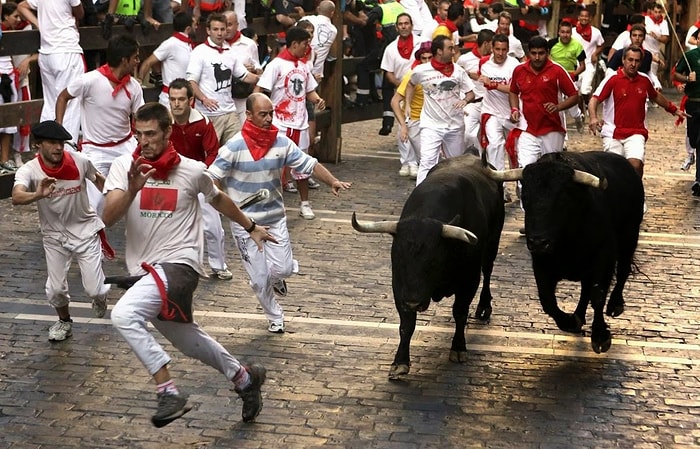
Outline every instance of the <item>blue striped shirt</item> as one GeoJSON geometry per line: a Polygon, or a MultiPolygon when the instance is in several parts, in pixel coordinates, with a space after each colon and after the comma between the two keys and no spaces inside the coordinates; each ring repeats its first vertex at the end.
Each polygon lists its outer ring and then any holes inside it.
{"type": "Polygon", "coordinates": [[[270,191],[269,198],[253,205],[244,210],[247,215],[261,225],[274,223],[285,216],[281,179],[282,169],[287,166],[305,174],[311,174],[319,161],[300,150],[298,146],[288,138],[284,136],[278,136],[270,149],[263,158],[255,161],[252,156],[240,132],[220,148],[216,159],[207,170],[212,179],[219,180],[229,196],[237,203],[249,196],[264,188],[270,191]]]}

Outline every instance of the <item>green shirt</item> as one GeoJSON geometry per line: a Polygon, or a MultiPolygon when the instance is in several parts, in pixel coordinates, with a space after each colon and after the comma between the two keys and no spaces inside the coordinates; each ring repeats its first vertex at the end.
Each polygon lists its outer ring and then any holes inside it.
{"type": "Polygon", "coordinates": [[[549,42],[551,60],[562,66],[566,70],[573,73],[576,69],[579,61],[585,61],[585,52],[581,43],[577,40],[573,39],[566,45],[562,44],[557,37],[549,42]]]}
{"type": "MultiPolygon", "coordinates": [[[[676,65],[676,73],[687,75],[692,71],[696,72],[696,76],[700,76],[700,48],[695,48],[685,53],[685,58],[681,58],[676,65]],[[689,68],[686,62],[686,58],[691,67],[689,68]]],[[[696,82],[686,82],[685,93],[689,98],[700,99],[700,79],[696,78],[696,82]]]]}

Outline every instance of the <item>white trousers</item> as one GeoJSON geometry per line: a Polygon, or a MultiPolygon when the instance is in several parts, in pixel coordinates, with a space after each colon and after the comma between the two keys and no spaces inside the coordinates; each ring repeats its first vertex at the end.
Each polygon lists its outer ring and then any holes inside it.
{"type": "Polygon", "coordinates": [[[471,147],[477,149],[481,154],[482,150],[479,135],[481,116],[481,110],[482,102],[472,103],[467,105],[465,109],[466,113],[464,118],[465,122],[464,146],[465,150],[471,147]]]}
{"type": "Polygon", "coordinates": [[[46,296],[50,305],[55,308],[68,306],[70,299],[67,277],[73,258],[77,260],[81,273],[82,285],[89,298],[104,297],[108,292],[111,286],[104,284],[105,277],[102,266],[102,253],[100,239],[96,234],[83,242],[78,246],[72,246],[49,237],[44,237],[43,241],[48,275],[45,287],[46,296]]]}
{"type": "Polygon", "coordinates": [[[198,193],[198,198],[201,206],[204,234],[207,246],[207,254],[209,266],[214,270],[220,271],[228,268],[225,259],[225,250],[224,246],[225,240],[225,234],[223,229],[219,212],[211,204],[207,203],[202,193],[198,193]]]}
{"type": "Polygon", "coordinates": [[[564,138],[564,133],[558,132],[551,132],[541,136],[535,136],[524,131],[519,137],[517,146],[518,150],[518,160],[519,166],[523,168],[530,164],[535,162],[543,155],[548,153],[561,152],[563,148],[564,138]]]}
{"type": "Polygon", "coordinates": [[[508,119],[492,116],[487,121],[485,125],[485,132],[489,143],[486,148],[487,160],[498,170],[504,170],[506,166],[505,161],[505,142],[508,134],[516,125],[508,119]]]}
{"type": "MultiPolygon", "coordinates": [[[[240,362],[235,358],[220,344],[206,333],[196,322],[186,323],[159,320],[157,317],[161,309],[161,297],[153,276],[148,274],[131,287],[120,299],[111,312],[111,322],[152,376],[160,369],[171,361],[170,357],[147,328],[147,323],[151,322],[155,328],[183,354],[196,359],[218,370],[229,380],[233,379],[241,367],[240,362]]],[[[155,268],[167,288],[168,283],[162,268],[156,264],[155,268]]]]}
{"type": "Polygon", "coordinates": [[[283,310],[276,298],[272,286],[275,281],[291,276],[294,270],[294,263],[291,245],[285,217],[274,223],[265,225],[269,227],[268,231],[279,243],[264,242],[263,251],[259,251],[255,242],[243,228],[235,222],[231,222],[231,229],[237,245],[243,265],[249,277],[250,284],[268,320],[275,323],[283,323],[284,319],[283,310]]]}
{"type": "MultiPolygon", "coordinates": [[[[85,61],[82,53],[63,53],[61,54],[39,54],[38,61],[42,83],[44,101],[40,121],[55,120],[56,100],[61,91],[66,88],[71,81],[85,72],[85,61]]],[[[62,125],[71,134],[73,143],[77,143],[80,131],[81,115],[80,102],[76,99],[68,102],[62,125]]]]}
{"type": "Polygon", "coordinates": [[[420,163],[416,181],[417,186],[425,179],[430,169],[438,163],[441,149],[443,149],[446,158],[458,156],[464,153],[464,128],[450,129],[435,129],[423,127],[420,130],[420,140],[421,150],[420,163]]]}
{"type": "Polygon", "coordinates": [[[420,120],[409,120],[407,124],[408,134],[408,141],[404,142],[399,138],[397,138],[400,157],[400,161],[402,166],[406,164],[417,167],[420,159],[420,120]]]}

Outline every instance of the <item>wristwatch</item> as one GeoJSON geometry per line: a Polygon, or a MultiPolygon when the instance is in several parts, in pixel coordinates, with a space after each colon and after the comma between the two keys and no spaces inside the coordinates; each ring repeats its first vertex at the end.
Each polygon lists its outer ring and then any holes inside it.
{"type": "Polygon", "coordinates": [[[254,219],[250,218],[249,218],[251,222],[251,226],[248,228],[244,228],[244,230],[248,233],[249,233],[253,232],[256,226],[256,222],[254,219]]]}

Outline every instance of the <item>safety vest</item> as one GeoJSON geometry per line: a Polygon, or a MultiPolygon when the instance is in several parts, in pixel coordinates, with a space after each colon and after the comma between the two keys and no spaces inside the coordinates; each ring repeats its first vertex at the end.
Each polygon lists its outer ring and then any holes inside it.
{"type": "Polygon", "coordinates": [[[141,5],[141,0],[119,0],[115,12],[116,15],[132,17],[137,15],[140,9],[141,5]]]}
{"type": "MultiPolygon", "coordinates": [[[[200,11],[205,12],[217,12],[223,10],[224,6],[224,0],[200,0],[200,11]]],[[[192,9],[194,6],[194,0],[189,0],[189,4],[192,9]]]]}
{"type": "Polygon", "coordinates": [[[397,2],[391,2],[379,5],[382,10],[382,15],[381,26],[384,27],[395,26],[398,15],[405,12],[405,8],[401,4],[397,2]]]}

